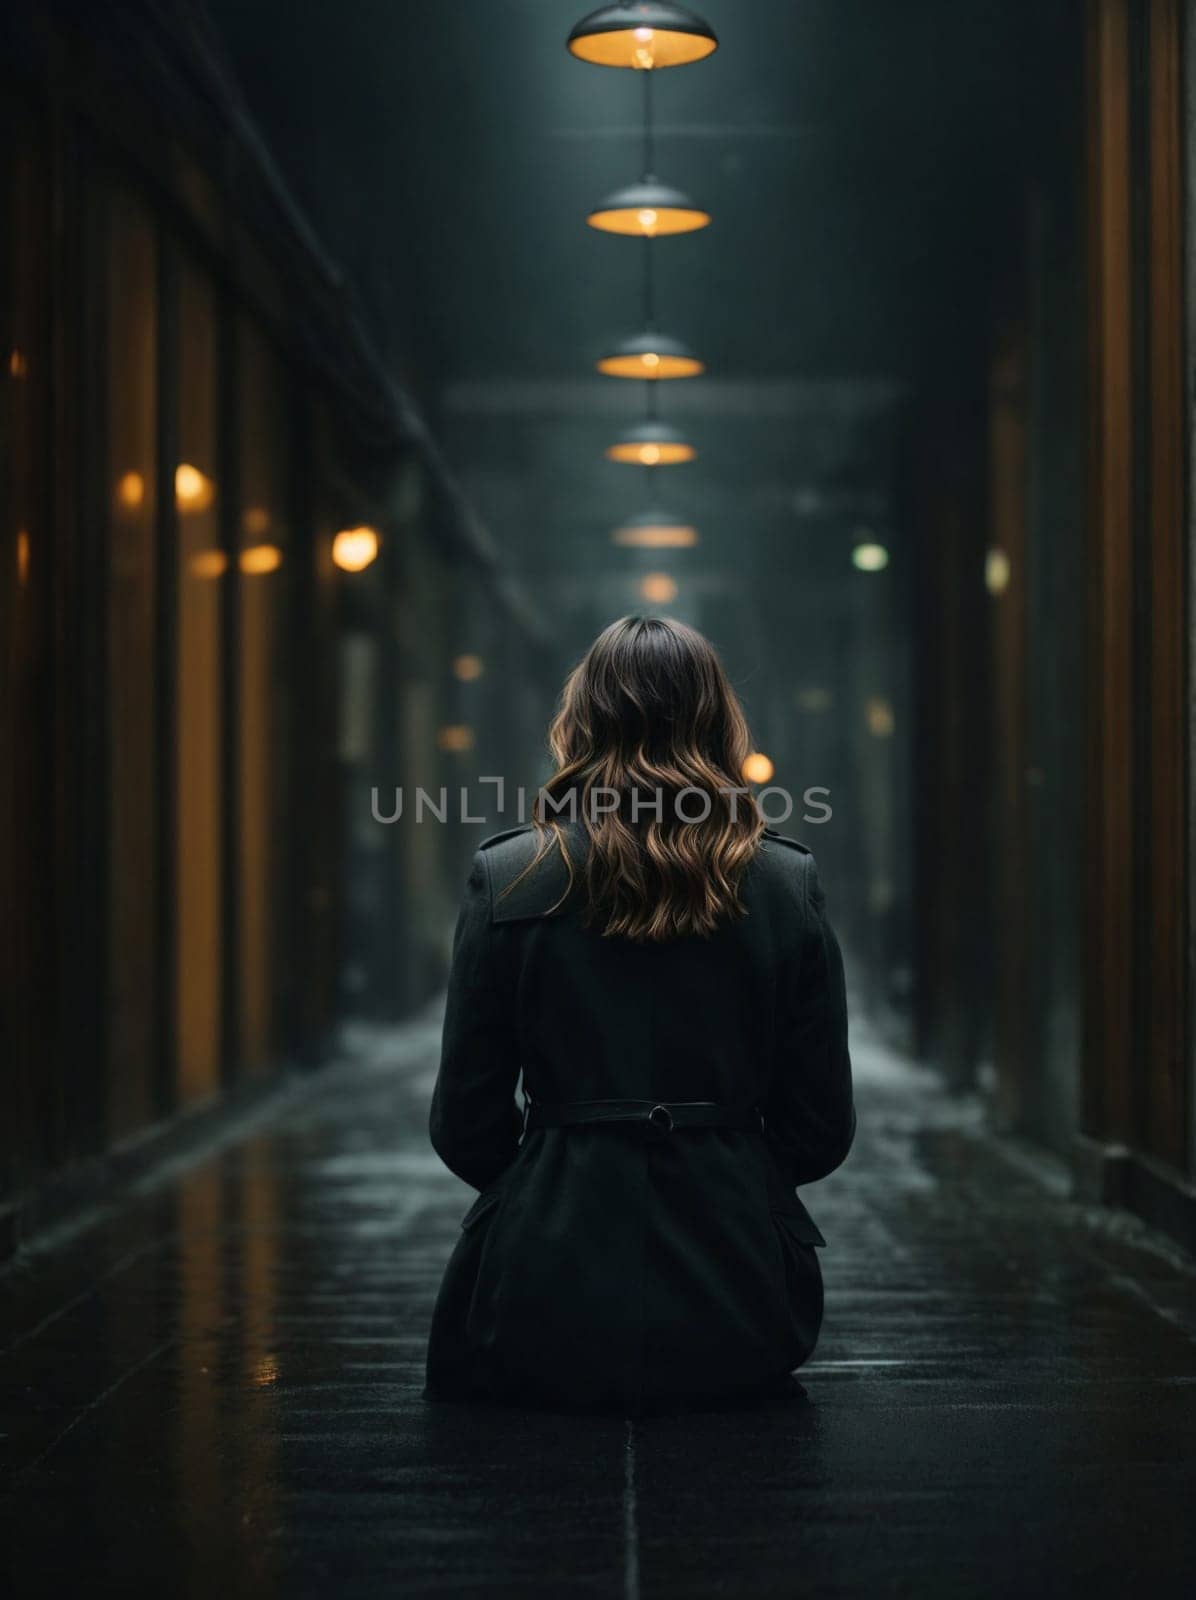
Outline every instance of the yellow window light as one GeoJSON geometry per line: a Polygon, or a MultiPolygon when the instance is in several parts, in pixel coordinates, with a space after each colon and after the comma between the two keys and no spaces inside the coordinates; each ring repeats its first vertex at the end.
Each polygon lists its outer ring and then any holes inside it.
{"type": "Polygon", "coordinates": [[[188,558],[187,567],[191,576],[201,579],[215,579],[221,577],[227,570],[228,560],[224,551],[213,547],[192,552],[188,558]]]}
{"type": "Polygon", "coordinates": [[[365,525],[340,530],[334,537],[332,545],[332,558],[335,564],[343,570],[350,572],[361,572],[376,559],[379,548],[379,535],[373,527],[365,525]]]}
{"type": "Polygon", "coordinates": [[[135,510],[144,503],[146,488],[144,478],[137,471],[128,471],[119,478],[116,487],[116,498],[119,505],[125,510],[135,510]]]}
{"type": "Polygon", "coordinates": [[[185,514],[201,512],[209,508],[215,500],[216,485],[212,479],[191,463],[181,461],[175,469],[175,495],[179,510],[185,514]]]}
{"type": "Polygon", "coordinates": [[[277,545],[264,543],[246,547],[239,554],[239,567],[243,574],[255,576],[268,574],[275,571],[281,566],[283,559],[283,552],[277,545]]]}

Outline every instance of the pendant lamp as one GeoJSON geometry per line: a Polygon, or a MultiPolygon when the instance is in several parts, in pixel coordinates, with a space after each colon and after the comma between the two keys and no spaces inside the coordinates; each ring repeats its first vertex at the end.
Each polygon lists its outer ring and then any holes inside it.
{"type": "Polygon", "coordinates": [[[648,510],[631,517],[612,531],[612,539],[615,544],[626,547],[647,549],[666,548],[690,548],[699,542],[698,530],[679,516],[663,510],[648,510]]]}
{"type": "Polygon", "coordinates": [[[694,231],[708,226],[711,215],[700,208],[685,193],[650,176],[626,186],[605,197],[586,217],[589,225],[601,231],[651,238],[694,231]]]}
{"type": "Polygon", "coordinates": [[[638,2],[604,6],[579,21],[568,36],[567,49],[578,58],[600,66],[646,70],[683,65],[703,59],[717,50],[718,40],[709,23],[673,4],[638,2]]]}
{"type": "Polygon", "coordinates": [[[694,448],[677,427],[653,418],[649,418],[623,430],[605,452],[607,458],[613,461],[653,467],[660,465],[680,464],[695,459],[696,453],[694,448]]]}
{"type": "Polygon", "coordinates": [[[597,363],[597,369],[604,374],[616,377],[653,381],[697,376],[705,370],[704,364],[681,340],[649,330],[617,342],[597,363]]]}

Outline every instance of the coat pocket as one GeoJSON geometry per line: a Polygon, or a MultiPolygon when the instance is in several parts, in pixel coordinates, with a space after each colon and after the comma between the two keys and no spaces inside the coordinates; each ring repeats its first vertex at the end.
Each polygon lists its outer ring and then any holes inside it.
{"type": "Polygon", "coordinates": [[[826,1247],[826,1240],[808,1213],[803,1210],[787,1210],[781,1211],[774,1208],[772,1214],[774,1221],[782,1229],[795,1241],[800,1244],[821,1247],[826,1247]]]}

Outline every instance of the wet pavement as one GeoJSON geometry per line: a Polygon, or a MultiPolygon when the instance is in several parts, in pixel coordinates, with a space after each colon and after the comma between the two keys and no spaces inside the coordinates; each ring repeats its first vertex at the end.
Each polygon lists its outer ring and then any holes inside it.
{"type": "Polygon", "coordinates": [[[828,1308],[820,1346],[803,1374],[810,1402],[781,1410],[627,1420],[432,1406],[421,1399],[423,1349],[435,1288],[471,1193],[438,1166],[423,1133],[439,1034],[433,1016],[397,1031],[356,1036],[348,1059],[292,1086],[226,1142],[143,1183],[127,1204],[0,1274],[0,1546],[14,1596],[68,1591],[216,1596],[780,1596],[1193,1594],[1196,1553],[1196,1282],[1190,1265],[1133,1221],[1071,1204],[1057,1170],[1020,1147],[986,1138],[976,1107],[944,1098],[931,1076],[899,1063],[856,1031],[859,1140],[845,1169],[803,1193],[831,1245],[822,1255],[828,1308]]]}

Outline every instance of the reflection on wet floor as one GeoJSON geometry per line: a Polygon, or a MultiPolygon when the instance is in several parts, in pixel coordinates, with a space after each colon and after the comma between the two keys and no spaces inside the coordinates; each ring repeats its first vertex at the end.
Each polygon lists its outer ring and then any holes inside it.
{"type": "Polygon", "coordinates": [[[60,1586],[201,1595],[545,1594],[676,1595],[1121,1593],[1130,1582],[1161,1595],[1189,1593],[1196,1496],[1196,1277],[1137,1224],[1072,1205],[1050,1166],[985,1137],[978,1108],[940,1094],[933,1078],[856,1037],[860,1137],[845,1169],[805,1194],[826,1236],[827,1315],[819,1351],[804,1372],[807,1406],[636,1421],[430,1406],[421,1399],[423,1348],[434,1291],[470,1193],[438,1165],[423,1135],[439,1032],[432,1015],[403,1029],[356,1036],[350,1058],[290,1090],[239,1139],[151,1185],[91,1229],[21,1261],[1,1279],[0,1438],[5,1470],[4,1547],[18,1595],[60,1586]]]}

